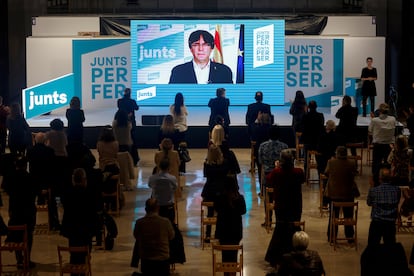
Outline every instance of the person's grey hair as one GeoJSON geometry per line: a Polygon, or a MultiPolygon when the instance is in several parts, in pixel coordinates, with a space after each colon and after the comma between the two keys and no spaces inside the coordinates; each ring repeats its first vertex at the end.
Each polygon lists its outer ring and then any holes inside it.
{"type": "Polygon", "coordinates": [[[307,233],[303,231],[299,231],[295,232],[292,238],[292,245],[295,250],[306,250],[309,244],[309,237],[307,233]]]}

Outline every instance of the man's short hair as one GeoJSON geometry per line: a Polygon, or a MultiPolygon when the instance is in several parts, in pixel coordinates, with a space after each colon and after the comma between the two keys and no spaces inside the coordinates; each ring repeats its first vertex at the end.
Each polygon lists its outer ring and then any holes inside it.
{"type": "Polygon", "coordinates": [[[191,48],[193,43],[199,40],[201,35],[203,37],[204,41],[210,45],[213,50],[214,48],[214,38],[208,31],[202,30],[197,30],[190,34],[188,42],[189,44],[189,48],[191,48]]]}
{"type": "Polygon", "coordinates": [[[261,91],[257,91],[255,94],[255,100],[261,102],[263,101],[263,93],[261,91]]]}
{"type": "Polygon", "coordinates": [[[379,173],[379,177],[380,183],[390,183],[392,179],[391,170],[390,166],[387,166],[383,165],[380,169],[379,173]]]}
{"type": "Polygon", "coordinates": [[[158,203],[156,199],[154,198],[150,198],[146,200],[145,205],[145,209],[146,213],[153,213],[158,211],[158,203]]]}
{"type": "Polygon", "coordinates": [[[371,60],[372,62],[373,60],[373,58],[371,57],[367,57],[366,60],[367,61],[371,60]]]}
{"type": "Polygon", "coordinates": [[[63,121],[58,118],[55,119],[50,122],[50,126],[52,130],[60,131],[64,129],[64,125],[63,121]]]}
{"type": "Polygon", "coordinates": [[[226,88],[217,88],[216,92],[216,96],[219,97],[223,96],[226,90],[224,89],[226,88]]]}
{"type": "Polygon", "coordinates": [[[310,102],[309,100],[308,108],[311,110],[315,110],[317,109],[317,105],[316,101],[312,100],[310,102]]]}

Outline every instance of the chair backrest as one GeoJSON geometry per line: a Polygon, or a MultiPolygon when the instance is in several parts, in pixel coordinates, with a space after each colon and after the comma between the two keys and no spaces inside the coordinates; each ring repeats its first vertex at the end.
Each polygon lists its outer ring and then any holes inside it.
{"type": "Polygon", "coordinates": [[[90,252],[88,246],[71,247],[59,246],[58,244],[57,249],[58,253],[59,265],[61,275],[64,273],[71,273],[78,274],[83,273],[86,275],[91,275],[90,252]],[[85,253],[85,264],[72,264],[69,262],[71,253],[85,253]]]}
{"type": "MultiPolygon", "coordinates": [[[[332,204],[332,208],[335,209],[335,208],[339,208],[339,215],[334,221],[335,224],[344,225],[355,225],[357,224],[358,212],[358,202],[337,202],[333,201],[332,204]],[[345,208],[353,208],[353,217],[348,219],[344,217],[343,209],[345,208]]],[[[334,216],[335,212],[332,212],[332,216],[334,216]]]]}
{"type": "Polygon", "coordinates": [[[207,208],[212,207],[214,207],[214,202],[208,201],[202,201],[201,204],[201,216],[202,224],[215,224],[216,222],[216,217],[207,218],[207,208]]]}
{"type": "Polygon", "coordinates": [[[20,248],[20,250],[24,249],[27,245],[28,239],[27,226],[25,225],[11,225],[13,226],[8,226],[8,230],[7,237],[3,246],[7,247],[20,248]]]}
{"type": "Polygon", "coordinates": [[[223,245],[213,244],[212,247],[213,269],[213,275],[214,275],[218,272],[239,272],[242,276],[243,270],[243,245],[223,245]],[[237,260],[232,262],[223,262],[221,258],[217,256],[223,254],[224,251],[237,251],[237,260]]]}

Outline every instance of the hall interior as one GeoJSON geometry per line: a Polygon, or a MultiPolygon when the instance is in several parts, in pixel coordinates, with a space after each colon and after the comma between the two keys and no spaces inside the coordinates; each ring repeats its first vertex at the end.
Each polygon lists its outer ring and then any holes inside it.
{"type": "MultiPolygon", "coordinates": [[[[370,208],[366,203],[366,198],[369,187],[369,176],[372,168],[367,164],[366,151],[363,156],[362,167],[362,174],[355,178],[362,195],[357,199],[359,203],[358,224],[358,249],[345,243],[340,243],[336,250],[328,243],[326,234],[328,219],[327,215],[321,216],[319,208],[319,184],[303,185],[303,206],[302,219],[305,223],[305,231],[310,235],[310,242],[309,249],[318,251],[322,259],[327,275],[360,275],[360,257],[367,244],[368,230],[370,219],[370,208]]],[[[145,200],[150,197],[151,191],[146,184],[154,166],[154,157],[155,149],[139,149],[140,159],[139,166],[135,168],[136,178],[131,182],[133,187],[132,191],[124,191],[125,199],[125,205],[120,212],[120,216],[114,216],[119,231],[113,250],[105,250],[93,248],[91,253],[92,271],[93,275],[129,275],[133,272],[139,270],[130,267],[130,263],[134,241],[132,233],[135,220],[145,215],[144,206],[145,200]]],[[[207,153],[207,149],[190,149],[191,161],[187,164],[182,198],[178,203],[179,228],[183,236],[186,256],[186,263],[176,265],[172,275],[188,276],[193,275],[212,275],[212,252],[210,247],[201,248],[200,239],[200,215],[201,193],[205,180],[203,176],[203,163],[207,153]]],[[[234,150],[242,171],[238,176],[240,191],[245,197],[247,206],[247,213],[243,217],[244,276],[251,276],[264,275],[272,269],[264,259],[267,247],[272,236],[272,232],[268,232],[261,225],[264,221],[263,199],[258,196],[259,188],[257,177],[250,174],[250,148],[235,148],[234,150]]],[[[56,232],[35,231],[32,253],[32,259],[36,264],[30,275],[58,275],[58,264],[57,245],[67,245],[67,240],[56,232]]],[[[414,227],[402,227],[397,235],[397,241],[402,243],[408,259],[413,243],[414,227]]],[[[8,196],[3,192],[2,196],[4,204],[0,212],[7,223],[8,217],[8,196]]],[[[15,263],[14,254],[2,252],[2,263],[15,263]]],[[[39,223],[45,222],[46,218],[45,213],[39,213],[37,218],[39,223]]],[[[344,233],[341,226],[338,233],[344,233]]],[[[60,206],[60,216],[63,211],[60,206]]],[[[414,265],[409,267],[414,270],[414,265]]],[[[93,151],[97,158],[97,153],[93,151]]]]}

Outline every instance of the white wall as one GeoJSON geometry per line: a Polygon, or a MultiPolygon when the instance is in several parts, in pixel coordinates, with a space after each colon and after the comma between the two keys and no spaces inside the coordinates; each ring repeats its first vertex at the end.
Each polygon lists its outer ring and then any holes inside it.
{"type": "Polygon", "coordinates": [[[368,37],[376,37],[376,24],[373,24],[373,16],[329,16],[327,24],[321,35],[349,36],[368,37]]]}
{"type": "Polygon", "coordinates": [[[59,37],[70,36],[77,36],[79,32],[100,32],[100,21],[99,16],[93,16],[89,17],[81,16],[77,17],[57,16],[51,17],[35,17],[32,23],[32,36],[55,36],[59,37]]]}

